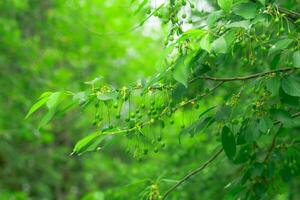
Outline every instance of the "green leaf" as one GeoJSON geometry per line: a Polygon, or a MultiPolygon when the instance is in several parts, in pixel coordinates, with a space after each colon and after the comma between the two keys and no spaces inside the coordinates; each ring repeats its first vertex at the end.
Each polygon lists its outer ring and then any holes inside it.
{"type": "Polygon", "coordinates": [[[265,5],[266,1],[267,0],[257,0],[263,5],[265,5]]]}
{"type": "Polygon", "coordinates": [[[105,138],[104,135],[100,135],[99,132],[95,132],[85,137],[77,142],[73,150],[72,154],[79,154],[90,151],[95,151],[98,146],[104,139],[105,138]]]}
{"type": "Polygon", "coordinates": [[[192,29],[185,31],[181,36],[176,42],[177,43],[184,41],[190,38],[196,38],[201,37],[204,33],[205,32],[201,29],[192,29]]]}
{"type": "Polygon", "coordinates": [[[236,30],[231,30],[227,31],[224,35],[224,36],[227,48],[227,52],[229,48],[232,48],[230,47],[234,44],[236,37],[236,30]]]}
{"type": "Polygon", "coordinates": [[[210,29],[211,28],[215,26],[217,21],[223,16],[223,11],[221,10],[217,10],[219,11],[215,11],[211,13],[208,17],[207,21],[207,25],[210,29]]]}
{"type": "Polygon", "coordinates": [[[201,48],[209,53],[211,52],[212,45],[211,44],[210,39],[210,35],[208,34],[206,35],[202,38],[200,42],[200,46],[201,48]]]}
{"type": "Polygon", "coordinates": [[[266,82],[266,86],[267,90],[271,92],[272,94],[272,96],[277,96],[279,92],[280,86],[281,81],[279,76],[274,76],[276,77],[272,77],[272,78],[267,80],[266,82]]]}
{"type": "Polygon", "coordinates": [[[293,61],[294,67],[300,68],[300,51],[296,51],[295,53],[294,51],[293,57],[293,61]]]}
{"type": "Polygon", "coordinates": [[[191,56],[190,54],[189,56],[183,55],[185,56],[180,56],[177,60],[175,65],[174,68],[173,76],[175,80],[182,84],[187,88],[188,86],[188,79],[190,71],[189,70],[189,63],[192,57],[191,56]]]}
{"type": "Polygon", "coordinates": [[[245,145],[241,147],[240,147],[238,152],[237,153],[237,154],[233,162],[235,164],[240,164],[244,163],[250,159],[251,151],[252,153],[251,145],[245,145]]]}
{"type": "Polygon", "coordinates": [[[278,121],[282,123],[286,123],[290,121],[292,118],[290,113],[284,110],[280,109],[271,109],[270,112],[271,115],[274,120],[274,121],[278,121]]]}
{"type": "Polygon", "coordinates": [[[237,15],[243,17],[245,19],[251,19],[255,18],[258,13],[257,11],[257,7],[255,3],[248,2],[250,3],[245,3],[239,4],[233,8],[233,12],[237,15]]]}
{"type": "Polygon", "coordinates": [[[253,142],[257,140],[261,135],[261,134],[258,128],[258,121],[255,120],[255,121],[250,122],[245,128],[242,133],[243,135],[244,133],[244,138],[246,142],[253,142]]]}
{"type": "Polygon", "coordinates": [[[232,109],[230,106],[221,106],[219,110],[217,111],[216,116],[216,120],[219,121],[223,120],[227,120],[230,116],[232,109]]]}
{"type": "Polygon", "coordinates": [[[26,119],[36,111],[48,101],[48,98],[49,94],[43,96],[42,94],[43,97],[31,107],[25,118],[26,119]]]}
{"type": "Polygon", "coordinates": [[[277,42],[271,47],[269,51],[269,55],[273,54],[274,53],[284,49],[288,47],[293,41],[292,39],[285,39],[281,40],[277,42]]]}
{"type": "Polygon", "coordinates": [[[217,1],[219,6],[220,6],[220,8],[226,12],[228,12],[232,9],[233,1],[234,0],[219,0],[217,1]]]}
{"type": "Polygon", "coordinates": [[[261,118],[259,121],[258,127],[261,132],[264,133],[268,133],[272,127],[273,125],[273,121],[268,117],[263,117],[265,118],[261,118]]]}
{"type": "Polygon", "coordinates": [[[221,36],[221,37],[215,40],[212,44],[212,49],[215,53],[220,54],[226,54],[228,49],[228,47],[225,39],[224,36],[221,36]]]}
{"type": "Polygon", "coordinates": [[[281,87],[285,93],[291,96],[293,96],[300,97],[300,83],[299,81],[294,79],[292,76],[287,76],[289,77],[284,77],[281,83],[281,87]]]}
{"type": "Polygon", "coordinates": [[[236,153],[236,143],[234,135],[231,131],[227,126],[224,126],[223,130],[222,131],[222,143],[225,153],[229,159],[233,159],[236,153]]]}
{"type": "Polygon", "coordinates": [[[104,93],[98,95],[97,98],[102,101],[114,100],[117,99],[118,93],[116,91],[113,91],[104,93]]]}
{"type": "Polygon", "coordinates": [[[189,127],[185,128],[184,129],[180,131],[179,136],[180,138],[183,134],[187,134],[188,133],[193,136],[194,135],[197,133],[198,133],[208,127],[215,121],[213,117],[205,117],[207,118],[197,120],[196,122],[192,123],[189,127]]]}
{"type": "Polygon", "coordinates": [[[226,28],[243,28],[247,30],[248,29],[251,27],[251,24],[249,20],[244,20],[242,21],[233,22],[231,23],[226,25],[226,28]]]}
{"type": "Polygon", "coordinates": [[[102,76],[98,76],[100,77],[97,77],[94,79],[90,81],[85,82],[85,84],[92,85],[94,85],[102,79],[104,78],[102,76]]]}
{"type": "Polygon", "coordinates": [[[60,92],[56,92],[52,93],[48,98],[48,102],[47,100],[46,106],[50,109],[57,105],[58,103],[61,99],[62,93],[60,92]]]}
{"type": "Polygon", "coordinates": [[[57,110],[56,107],[52,107],[47,113],[48,114],[44,115],[39,123],[38,128],[39,129],[47,124],[48,124],[48,122],[52,119],[55,114],[57,110]]]}

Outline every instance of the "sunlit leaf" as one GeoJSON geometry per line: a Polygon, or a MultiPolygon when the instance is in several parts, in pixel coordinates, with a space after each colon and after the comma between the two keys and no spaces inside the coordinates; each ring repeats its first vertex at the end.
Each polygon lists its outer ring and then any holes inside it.
{"type": "Polygon", "coordinates": [[[62,93],[60,92],[56,92],[52,93],[48,98],[48,102],[47,100],[46,106],[50,109],[57,105],[57,104],[60,100],[60,98],[62,95],[62,93]]]}
{"type": "Polygon", "coordinates": [[[25,118],[26,119],[33,113],[36,111],[45,104],[46,104],[46,103],[48,100],[48,95],[47,95],[43,97],[31,107],[25,118]]]}
{"type": "Polygon", "coordinates": [[[97,98],[102,101],[115,100],[117,98],[118,94],[116,91],[113,91],[109,92],[102,93],[98,95],[97,94],[97,98]]]}
{"type": "Polygon", "coordinates": [[[96,150],[96,149],[101,142],[105,139],[105,136],[100,134],[99,132],[96,132],[89,135],[78,141],[74,147],[72,154],[80,154],[85,152],[92,151],[96,150]]]}
{"type": "Polygon", "coordinates": [[[226,54],[228,50],[228,48],[225,38],[222,36],[220,37],[214,41],[213,40],[212,46],[212,50],[216,53],[222,54],[226,54]]]}
{"type": "Polygon", "coordinates": [[[233,12],[237,15],[238,15],[244,18],[245,19],[252,19],[256,17],[254,16],[256,16],[258,12],[257,11],[257,7],[255,3],[254,3],[248,2],[250,3],[245,3],[239,4],[233,8],[233,12]]]}
{"type": "Polygon", "coordinates": [[[174,68],[173,76],[175,80],[182,84],[187,88],[188,86],[188,78],[190,73],[189,64],[189,63],[191,59],[191,55],[189,56],[180,56],[177,60],[175,65],[174,68]]]}
{"type": "Polygon", "coordinates": [[[223,10],[226,12],[227,12],[231,11],[233,3],[233,0],[218,0],[218,2],[217,0],[218,4],[221,8],[223,10]]]}
{"type": "Polygon", "coordinates": [[[245,20],[241,21],[233,22],[231,23],[226,25],[227,28],[240,28],[249,29],[251,26],[251,24],[249,20],[245,20]]]}
{"type": "Polygon", "coordinates": [[[212,47],[211,45],[210,36],[211,35],[207,34],[201,39],[200,44],[200,46],[201,48],[209,53],[210,53],[212,47]]]}

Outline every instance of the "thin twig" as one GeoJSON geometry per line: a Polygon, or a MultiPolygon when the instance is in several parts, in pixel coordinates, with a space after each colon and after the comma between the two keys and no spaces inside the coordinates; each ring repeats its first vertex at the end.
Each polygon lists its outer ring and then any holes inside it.
{"type": "Polygon", "coordinates": [[[285,14],[286,16],[293,20],[295,20],[300,19],[300,13],[299,13],[292,11],[286,9],[281,7],[278,7],[278,11],[285,14]]]}
{"type": "Polygon", "coordinates": [[[177,183],[168,190],[163,196],[161,200],[165,200],[170,193],[172,192],[183,183],[196,174],[203,170],[208,166],[223,152],[223,148],[222,148],[207,161],[201,166],[200,167],[193,170],[185,176],[177,183]]]}
{"type": "Polygon", "coordinates": [[[195,82],[195,81],[200,79],[204,80],[221,81],[225,82],[234,81],[243,81],[256,78],[263,77],[269,75],[273,73],[286,72],[294,70],[299,70],[300,68],[296,68],[292,67],[293,68],[285,68],[274,70],[271,71],[258,73],[246,76],[238,77],[221,78],[217,77],[203,76],[199,76],[194,78],[190,80],[190,83],[195,82]]]}

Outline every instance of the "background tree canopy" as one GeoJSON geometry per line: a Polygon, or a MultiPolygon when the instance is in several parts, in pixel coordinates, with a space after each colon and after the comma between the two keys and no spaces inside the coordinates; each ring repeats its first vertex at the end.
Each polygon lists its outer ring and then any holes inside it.
{"type": "Polygon", "coordinates": [[[85,200],[138,199],[158,200],[207,199],[251,199],[300,200],[300,49],[300,0],[216,0],[212,1],[198,0],[108,0],[1,0],[0,5],[0,167],[0,199],[81,199],[85,200]]]}

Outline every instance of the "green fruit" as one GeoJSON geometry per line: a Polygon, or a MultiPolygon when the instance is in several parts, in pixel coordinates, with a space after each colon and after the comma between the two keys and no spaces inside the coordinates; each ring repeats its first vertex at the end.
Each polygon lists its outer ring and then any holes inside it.
{"type": "Polygon", "coordinates": [[[159,143],[162,139],[162,136],[158,136],[157,140],[159,143]]]}
{"type": "Polygon", "coordinates": [[[185,128],[185,125],[181,125],[180,128],[183,129],[185,128]]]}
{"type": "Polygon", "coordinates": [[[141,108],[144,109],[145,108],[145,104],[141,104],[141,108]]]}
{"type": "Polygon", "coordinates": [[[192,19],[189,19],[188,22],[190,24],[194,23],[193,22],[192,19]]]}
{"type": "Polygon", "coordinates": [[[118,103],[116,101],[113,105],[114,108],[118,108],[118,103]]]}
{"type": "Polygon", "coordinates": [[[187,16],[184,12],[181,16],[184,20],[187,16]]]}
{"type": "Polygon", "coordinates": [[[143,151],[143,154],[146,155],[148,154],[148,149],[146,147],[143,151]]]}
{"type": "Polygon", "coordinates": [[[136,116],[140,119],[141,119],[143,115],[140,113],[136,116]]]}
{"type": "Polygon", "coordinates": [[[172,118],[170,121],[170,124],[174,124],[174,120],[172,118]]]}
{"type": "Polygon", "coordinates": [[[184,7],[187,3],[186,0],[182,0],[182,2],[181,2],[184,7]]]}
{"type": "Polygon", "coordinates": [[[158,153],[158,148],[156,146],[154,149],[154,153],[158,153]]]}
{"type": "Polygon", "coordinates": [[[126,122],[129,122],[130,120],[129,116],[128,118],[127,116],[125,119],[126,122]]]}
{"type": "Polygon", "coordinates": [[[131,118],[134,118],[135,117],[135,113],[133,112],[131,112],[130,115],[131,118]]]}
{"type": "Polygon", "coordinates": [[[146,12],[146,14],[150,15],[151,13],[151,9],[149,8],[146,12]]]}
{"type": "Polygon", "coordinates": [[[163,148],[165,148],[166,144],[164,143],[162,143],[161,146],[163,148]]]}
{"type": "Polygon", "coordinates": [[[176,16],[174,19],[174,23],[178,23],[178,18],[176,16]]]}
{"type": "Polygon", "coordinates": [[[195,5],[193,3],[190,3],[190,8],[193,8],[191,9],[195,8],[195,5]]]}

